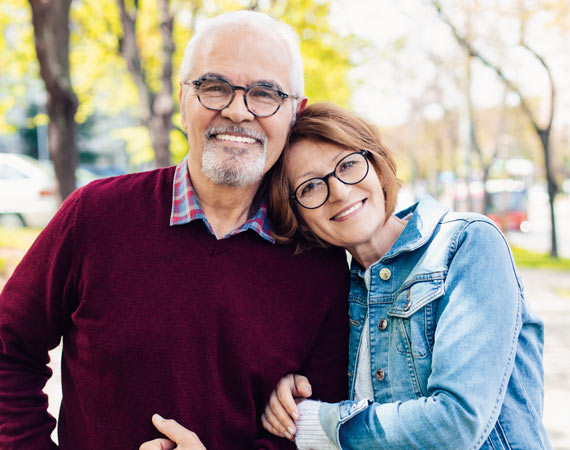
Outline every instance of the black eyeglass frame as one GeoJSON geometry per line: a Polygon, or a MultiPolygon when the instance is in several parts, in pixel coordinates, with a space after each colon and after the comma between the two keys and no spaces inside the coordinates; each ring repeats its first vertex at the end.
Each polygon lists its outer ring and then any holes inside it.
{"type": "Polygon", "coordinates": [[[294,200],[302,207],[306,209],[317,209],[326,203],[330,195],[330,188],[328,179],[333,176],[345,185],[355,185],[363,181],[369,173],[370,165],[369,161],[370,153],[368,150],[361,149],[361,150],[350,153],[342,158],[335,166],[334,170],[322,177],[313,177],[304,181],[300,184],[297,187],[290,196],[290,200],[294,200]],[[355,154],[359,154],[363,156],[367,166],[366,171],[362,178],[355,182],[349,183],[343,180],[336,175],[336,171],[339,165],[347,158],[355,154]],[[312,180],[323,180],[327,188],[327,195],[323,202],[317,206],[312,207],[308,207],[302,204],[300,200],[298,199],[297,194],[298,189],[302,187],[306,183],[312,180]]]}
{"type": "Polygon", "coordinates": [[[246,87],[233,85],[226,79],[219,77],[205,77],[189,82],[187,81],[183,83],[187,85],[192,84],[196,89],[196,94],[200,104],[205,108],[214,111],[221,111],[229,106],[233,101],[235,97],[235,91],[240,90],[244,91],[243,99],[248,111],[256,117],[266,118],[272,116],[277,113],[284,101],[288,98],[295,99],[299,99],[300,97],[295,95],[286,93],[269,84],[261,82],[252,84],[246,87]],[[281,99],[281,103],[278,104],[275,110],[271,114],[263,115],[255,113],[248,104],[247,99],[247,95],[250,90],[257,87],[265,87],[273,90],[278,94],[281,99]],[[226,84],[232,89],[232,94],[227,103],[222,108],[214,108],[204,105],[200,97],[200,86],[206,81],[218,81],[226,84]]]}

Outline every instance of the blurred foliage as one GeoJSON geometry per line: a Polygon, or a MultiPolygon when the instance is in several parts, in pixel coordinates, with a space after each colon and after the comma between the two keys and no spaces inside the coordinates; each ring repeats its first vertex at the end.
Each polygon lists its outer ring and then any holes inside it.
{"type": "MultiPolygon", "coordinates": [[[[236,0],[171,0],[170,7],[175,17],[173,36],[176,44],[173,67],[174,98],[178,104],[178,69],[186,45],[199,21],[226,11],[241,9],[257,9],[287,23],[297,30],[301,38],[301,48],[305,63],[306,93],[312,102],[325,99],[347,106],[351,92],[348,76],[351,50],[359,43],[354,37],[341,37],[328,24],[329,0],[278,0],[259,2],[236,0]]],[[[76,117],[77,123],[82,124],[95,113],[113,117],[125,112],[135,119],[138,113],[138,98],[136,89],[119,50],[122,29],[116,0],[77,0],[72,3],[70,55],[73,85],[80,102],[76,117]]],[[[33,42],[30,10],[26,0],[9,0],[9,4],[0,7],[0,51],[3,56],[3,75],[0,81],[0,133],[15,133],[18,120],[10,120],[10,112],[15,106],[33,103],[27,96],[31,88],[38,85],[38,69],[33,42]]],[[[161,63],[158,59],[159,49],[162,44],[157,1],[146,1],[138,3],[137,33],[144,71],[151,87],[156,92],[160,87],[161,63]]],[[[150,163],[154,157],[147,128],[135,126],[115,131],[113,135],[124,140],[133,166],[150,163]]],[[[187,153],[187,145],[178,130],[172,133],[171,152],[175,163],[187,153]]],[[[178,121],[176,113],[173,121],[176,127],[178,121]]]]}
{"type": "Polygon", "coordinates": [[[517,247],[512,247],[512,251],[516,265],[519,267],[525,267],[537,269],[550,269],[570,272],[570,258],[554,258],[546,253],[539,253],[517,247]]]}
{"type": "MultiPolygon", "coordinates": [[[[349,80],[349,70],[369,59],[387,61],[394,78],[379,87],[411,106],[407,124],[382,130],[387,143],[397,154],[401,178],[405,181],[427,180],[430,186],[436,184],[440,172],[451,171],[461,177],[465,175],[467,156],[462,128],[464,84],[464,58],[459,50],[448,44],[420,50],[417,40],[424,34],[439,34],[436,24],[430,22],[431,8],[415,23],[416,29],[405,31],[384,45],[362,41],[350,35],[344,37],[331,26],[329,16],[332,0],[170,0],[170,7],[176,19],[173,34],[176,45],[173,61],[174,97],[177,103],[178,69],[186,44],[201,20],[226,11],[241,9],[257,9],[289,24],[299,32],[306,73],[306,93],[310,101],[328,100],[349,107],[351,94],[357,87],[353,77],[349,80]]],[[[116,0],[75,0],[72,5],[71,59],[74,88],[81,102],[76,118],[80,125],[95,114],[122,118],[115,121],[116,131],[108,132],[127,148],[132,169],[149,167],[154,156],[147,130],[135,121],[139,111],[137,91],[119,51],[122,30],[116,0]]],[[[487,51],[494,60],[504,62],[509,71],[523,79],[526,70],[517,70],[519,59],[531,56],[514,48],[518,47],[517,35],[538,29],[549,32],[544,36],[557,36],[552,42],[566,42],[570,29],[570,3],[566,0],[523,0],[524,8],[510,8],[511,2],[442,0],[460,25],[471,24],[474,41],[487,51]]],[[[0,53],[2,57],[2,75],[0,79],[0,134],[14,134],[27,120],[22,112],[17,118],[13,112],[42,99],[43,87],[39,79],[27,0],[7,0],[0,9],[0,53]]],[[[500,158],[525,157],[534,160],[538,169],[543,165],[540,144],[527,119],[521,113],[511,95],[501,103],[477,105],[475,116],[478,137],[484,154],[489,155],[499,147],[500,158]]],[[[151,87],[157,91],[160,87],[161,62],[158,58],[161,40],[156,0],[138,2],[137,30],[144,70],[151,87]]],[[[556,169],[559,182],[570,175],[570,147],[567,128],[553,128],[553,165],[556,169]]],[[[175,111],[172,121],[175,127],[171,134],[172,161],[177,162],[187,153],[187,143],[180,129],[179,114],[175,111]]],[[[546,97],[534,93],[528,100],[533,110],[545,109],[546,97]]],[[[424,0],[401,2],[401,8],[420,8],[424,0]]],[[[469,168],[477,177],[478,163],[473,157],[469,168]]],[[[390,104],[371,106],[369,110],[387,108],[390,104]]],[[[34,121],[46,116],[40,108],[34,121]]],[[[562,60],[553,53],[549,60],[562,60]]],[[[546,79],[540,78],[532,84],[544,83],[546,79]]],[[[451,35],[443,35],[444,40],[452,41],[451,35]]]]}
{"type": "Polygon", "coordinates": [[[0,134],[16,133],[17,127],[7,120],[7,112],[17,105],[24,103],[31,84],[31,78],[39,79],[39,66],[37,62],[33,41],[33,30],[31,24],[31,12],[26,0],[11,0],[3,3],[0,9],[0,55],[2,55],[2,75],[0,79],[0,134]]]}

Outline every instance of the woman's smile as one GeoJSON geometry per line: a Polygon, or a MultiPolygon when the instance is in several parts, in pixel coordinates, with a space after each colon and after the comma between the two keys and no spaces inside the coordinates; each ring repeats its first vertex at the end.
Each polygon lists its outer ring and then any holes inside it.
{"type": "Polygon", "coordinates": [[[328,220],[335,221],[343,221],[348,220],[353,217],[360,213],[365,206],[366,198],[359,201],[347,207],[342,210],[337,214],[328,220]]]}

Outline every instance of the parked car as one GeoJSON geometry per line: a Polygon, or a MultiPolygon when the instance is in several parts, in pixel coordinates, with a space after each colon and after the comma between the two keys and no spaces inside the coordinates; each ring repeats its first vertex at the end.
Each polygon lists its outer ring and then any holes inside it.
{"type": "Polygon", "coordinates": [[[58,202],[55,190],[55,182],[48,169],[35,159],[22,155],[0,153],[0,225],[13,227],[20,226],[44,227],[58,209],[58,202]]]}
{"type": "Polygon", "coordinates": [[[486,186],[489,203],[488,207],[487,216],[493,220],[502,231],[516,231],[529,232],[532,226],[528,220],[528,191],[524,183],[518,180],[508,179],[494,179],[488,180],[486,186]]]}
{"type": "MultiPolygon", "coordinates": [[[[56,190],[56,185],[53,167],[50,162],[42,162],[26,155],[5,153],[0,153],[0,226],[17,227],[23,226],[36,227],[42,227],[46,225],[56,212],[59,206],[56,190]]],[[[78,187],[101,177],[83,168],[78,168],[76,174],[78,187]]]]}

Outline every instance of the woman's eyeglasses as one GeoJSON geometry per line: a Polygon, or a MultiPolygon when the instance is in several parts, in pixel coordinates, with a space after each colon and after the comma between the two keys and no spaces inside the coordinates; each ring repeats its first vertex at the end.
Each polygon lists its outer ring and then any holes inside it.
{"type": "Polygon", "coordinates": [[[369,169],[368,150],[361,150],[349,154],[341,159],[336,165],[333,171],[323,177],[313,177],[301,183],[294,191],[291,197],[301,206],[307,209],[315,209],[320,207],[327,201],[330,194],[329,179],[332,175],[346,185],[353,185],[362,181],[367,176],[369,169]]]}

